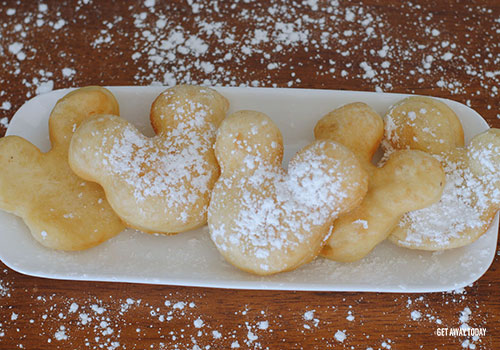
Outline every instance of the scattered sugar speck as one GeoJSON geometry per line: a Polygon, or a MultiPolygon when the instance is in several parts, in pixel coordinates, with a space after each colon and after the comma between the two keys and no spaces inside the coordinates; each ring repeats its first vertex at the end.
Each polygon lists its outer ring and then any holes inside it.
{"type": "Polygon", "coordinates": [[[346,336],[345,331],[338,330],[335,334],[334,336],[337,341],[342,342],[346,339],[346,336]]]}
{"type": "Polygon", "coordinates": [[[412,320],[416,320],[415,321],[421,318],[421,313],[419,311],[415,310],[411,312],[411,316],[412,320]]]}

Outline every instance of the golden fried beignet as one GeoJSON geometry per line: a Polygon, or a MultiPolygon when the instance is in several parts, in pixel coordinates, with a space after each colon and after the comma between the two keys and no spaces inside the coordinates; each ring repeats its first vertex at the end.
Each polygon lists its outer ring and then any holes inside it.
{"type": "Polygon", "coordinates": [[[381,117],[364,103],[351,103],[329,113],[318,122],[314,130],[316,139],[327,139],[337,141],[352,150],[357,156],[369,175],[368,193],[359,206],[350,212],[341,216],[334,222],[332,233],[320,255],[332,260],[346,262],[355,261],[364,257],[379,243],[386,239],[403,214],[409,211],[425,207],[439,200],[444,184],[444,173],[438,161],[421,151],[401,151],[393,153],[387,162],[381,167],[373,166],[371,160],[381,141],[383,134],[383,122],[381,117]]]}
{"type": "Polygon", "coordinates": [[[438,102],[430,98],[415,98],[411,97],[400,102],[386,114],[386,139],[384,143],[388,149],[409,148],[425,149],[441,162],[446,174],[446,184],[440,201],[426,208],[408,213],[402,218],[390,237],[391,241],[403,247],[426,250],[440,250],[464,246],[478,239],[488,228],[500,206],[500,129],[491,129],[473,138],[469,146],[464,149],[463,133],[459,118],[447,107],[446,113],[441,109],[434,109],[427,107],[438,102]],[[428,131],[422,132],[422,125],[435,125],[428,131]],[[410,142],[408,138],[400,136],[414,134],[414,139],[410,142]]]}
{"type": "Polygon", "coordinates": [[[367,186],[367,175],[354,155],[346,147],[331,141],[315,141],[298,152],[291,160],[287,172],[281,166],[283,151],[282,135],[276,125],[265,114],[253,111],[239,111],[228,117],[222,124],[218,132],[215,150],[217,159],[221,167],[221,175],[214,188],[208,214],[208,224],[212,240],[226,260],[240,269],[260,275],[267,275],[296,268],[312,260],[318,254],[329,234],[331,225],[337,215],[347,212],[359,204],[366,192],[367,186]]]}
{"type": "Polygon", "coordinates": [[[145,137],[135,127],[125,120],[113,115],[100,115],[82,124],[75,133],[71,143],[69,158],[71,168],[82,178],[101,184],[106,192],[106,196],[113,209],[129,226],[146,232],[177,233],[196,228],[206,223],[206,214],[211,191],[220,171],[213,150],[216,129],[225,116],[229,103],[224,97],[212,89],[195,86],[180,85],[166,90],[154,101],[151,108],[150,119],[156,136],[152,138],[145,137]]]}
{"type": "Polygon", "coordinates": [[[385,149],[391,145],[395,150],[404,149],[412,149],[424,151],[430,153],[437,153],[453,149],[464,146],[464,135],[462,126],[460,121],[452,109],[442,102],[432,98],[417,96],[413,96],[402,100],[391,107],[384,119],[385,127],[385,139],[390,140],[389,145],[384,144],[385,149]]]}
{"type": "Polygon", "coordinates": [[[95,246],[121,232],[125,227],[106,201],[103,189],[97,184],[84,181],[72,172],[68,163],[68,152],[71,136],[80,123],[97,113],[108,113],[119,114],[118,103],[110,91],[100,87],[86,87],[71,92],[58,101],[51,113],[49,121],[49,131],[52,148],[47,153],[43,153],[29,142],[19,136],[10,136],[0,139],[0,208],[19,216],[25,221],[35,239],[46,247],[63,250],[81,250],[95,246]]]}

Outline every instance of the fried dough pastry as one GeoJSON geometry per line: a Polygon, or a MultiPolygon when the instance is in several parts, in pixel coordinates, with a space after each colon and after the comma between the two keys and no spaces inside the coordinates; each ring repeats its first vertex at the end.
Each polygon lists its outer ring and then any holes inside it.
{"type": "Polygon", "coordinates": [[[95,246],[120,233],[125,227],[106,201],[103,189],[97,184],[84,181],[72,172],[68,163],[68,149],[72,134],[79,124],[94,114],[101,113],[119,114],[118,103],[110,91],[100,87],[86,87],[71,92],[58,101],[51,113],[49,121],[49,134],[52,147],[47,153],[43,153],[31,143],[18,136],[10,136],[0,139],[0,208],[21,217],[29,228],[34,238],[45,247],[62,250],[81,250],[95,246]]]}
{"type": "Polygon", "coordinates": [[[208,214],[208,222],[211,238],[220,252],[228,262],[241,269],[258,275],[267,275],[296,268],[316,257],[328,237],[332,223],[336,216],[351,210],[360,203],[367,190],[367,175],[353,153],[343,146],[330,140],[315,141],[298,152],[291,160],[287,172],[282,168],[283,148],[282,136],[276,125],[265,114],[253,111],[240,111],[231,115],[222,123],[217,135],[215,153],[221,168],[221,175],[214,188],[208,214]]]}
{"type": "Polygon", "coordinates": [[[150,120],[156,135],[152,138],[145,137],[132,125],[122,118],[112,115],[100,115],[82,124],[75,133],[70,144],[69,160],[71,168],[82,178],[99,183],[103,186],[110,205],[128,226],[147,232],[173,234],[193,229],[206,224],[207,209],[211,191],[220,171],[213,150],[216,129],[225,116],[229,105],[228,101],[213,89],[194,86],[180,85],[168,89],[155,99],[151,107],[150,120]]]}
{"type": "Polygon", "coordinates": [[[425,250],[441,250],[459,247],[469,244],[486,232],[500,206],[500,129],[492,129],[474,137],[467,148],[462,147],[464,143],[462,128],[459,120],[452,110],[443,103],[430,98],[410,97],[396,104],[386,115],[385,145],[388,149],[413,148],[426,150],[441,162],[446,174],[446,184],[440,201],[426,208],[408,213],[401,220],[390,236],[390,241],[404,247],[425,250]],[[445,108],[431,108],[437,103],[445,108]],[[404,135],[414,135],[411,140],[404,135]],[[425,130],[422,127],[432,125],[425,130]]]}
{"type": "Polygon", "coordinates": [[[439,200],[444,186],[444,173],[438,161],[421,151],[404,151],[394,152],[385,164],[381,167],[374,166],[371,161],[382,139],[384,130],[382,118],[365,103],[351,103],[328,113],[318,122],[314,130],[315,137],[320,140],[333,140],[342,144],[354,152],[369,175],[369,185],[367,194],[360,205],[349,213],[342,215],[334,222],[332,233],[321,253],[322,256],[335,261],[348,262],[359,260],[365,256],[378,244],[387,238],[402,216],[408,211],[423,208],[439,200]]]}
{"type": "Polygon", "coordinates": [[[390,151],[390,146],[397,150],[402,149],[411,149],[424,151],[433,154],[451,150],[460,147],[464,147],[464,132],[460,121],[452,109],[442,102],[431,98],[416,96],[407,98],[397,103],[390,108],[384,119],[386,136],[385,134],[385,139],[390,141],[389,145],[384,144],[384,147],[390,151]]]}

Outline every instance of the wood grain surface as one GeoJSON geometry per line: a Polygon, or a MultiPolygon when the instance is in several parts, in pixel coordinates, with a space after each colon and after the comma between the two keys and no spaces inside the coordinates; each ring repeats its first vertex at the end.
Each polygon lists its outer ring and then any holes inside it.
{"type": "MultiPolygon", "coordinates": [[[[191,83],[210,85],[315,88],[414,93],[450,98],[466,104],[481,114],[492,127],[500,127],[499,91],[500,73],[500,5],[499,1],[418,1],[403,4],[398,1],[252,1],[104,1],[90,0],[68,1],[0,1],[0,135],[4,134],[12,115],[27,99],[54,89],[92,85],[137,85],[191,83]]],[[[488,272],[478,281],[462,290],[428,294],[328,293],[224,290],[150,285],[61,281],[35,278],[19,274],[0,263],[0,349],[268,349],[500,349],[500,262],[497,254],[488,272]],[[484,337],[437,335],[438,328],[455,328],[465,325],[487,329],[484,337]]]]}

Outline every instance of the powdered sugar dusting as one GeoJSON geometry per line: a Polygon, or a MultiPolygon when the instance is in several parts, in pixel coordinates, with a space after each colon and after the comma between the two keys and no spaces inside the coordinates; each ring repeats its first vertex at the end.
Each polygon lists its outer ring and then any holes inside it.
{"type": "MultiPolygon", "coordinates": [[[[99,299],[91,295],[79,296],[77,301],[72,296],[56,293],[38,294],[31,289],[26,290],[20,285],[10,285],[13,294],[24,299],[34,311],[22,311],[13,305],[16,299],[9,299],[0,304],[0,343],[11,344],[14,338],[19,348],[28,348],[24,324],[36,329],[36,342],[48,344],[49,348],[61,348],[118,349],[130,346],[140,348],[145,340],[155,349],[223,349],[238,348],[261,350],[273,347],[273,340],[280,344],[290,344],[297,335],[291,332],[290,323],[293,319],[298,321],[300,336],[307,338],[314,348],[350,348],[363,344],[362,348],[383,349],[394,349],[410,340],[413,344],[420,341],[418,330],[431,329],[422,337],[433,337],[432,331],[439,327],[472,328],[483,327],[490,334],[489,317],[480,307],[483,303],[477,299],[476,287],[471,286],[447,293],[427,294],[392,294],[389,301],[398,312],[394,313],[391,309],[367,307],[371,300],[367,294],[342,293],[335,305],[331,305],[331,294],[325,299],[320,298],[312,301],[305,308],[303,303],[287,303],[287,308],[241,303],[241,295],[229,290],[224,297],[227,302],[216,306],[231,317],[215,320],[210,312],[218,292],[210,289],[204,290],[193,289],[181,292],[172,290],[138,299],[134,296],[143,294],[144,286],[131,285],[125,290],[121,289],[99,299]],[[367,332],[366,322],[373,319],[392,320],[403,326],[394,334],[367,332]],[[343,316],[356,313],[357,317],[351,321],[343,316]],[[456,312],[443,312],[442,306],[448,309],[453,306],[456,312]],[[361,326],[355,325],[360,318],[361,326]],[[138,324],[135,319],[139,319],[143,322],[138,324]]],[[[460,346],[465,341],[468,349],[488,349],[488,337],[467,335],[460,337],[446,337],[445,342],[460,346]]],[[[263,292],[270,298],[276,298],[284,292],[263,292]]],[[[109,284],[110,291],[115,289],[109,284]]]]}
{"type": "Polygon", "coordinates": [[[65,326],[61,325],[58,331],[55,332],[54,336],[57,341],[66,340],[68,339],[68,337],[66,333],[66,329],[65,326]]]}
{"type": "Polygon", "coordinates": [[[310,310],[306,312],[305,312],[303,317],[304,319],[309,321],[313,319],[314,315],[314,311],[316,310],[310,310]]]}
{"type": "Polygon", "coordinates": [[[478,196],[486,190],[483,185],[479,182],[463,164],[447,160],[445,156],[434,156],[442,163],[446,176],[446,181],[440,201],[422,209],[405,214],[399,225],[403,227],[407,228],[406,240],[399,240],[399,244],[421,244],[428,240],[438,247],[446,247],[452,238],[460,238],[463,232],[468,229],[475,229],[481,227],[484,223],[481,218],[481,213],[485,208],[483,203],[477,201],[478,196]]]}
{"type": "MultiPolygon", "coordinates": [[[[210,149],[210,140],[214,135],[214,129],[203,136],[192,130],[192,123],[180,123],[179,127],[157,138],[149,139],[139,134],[135,128],[130,125],[123,130],[120,137],[115,139],[109,153],[105,155],[106,165],[110,166],[114,174],[122,177],[126,183],[134,187],[134,196],[138,202],[145,202],[148,198],[161,195],[165,197],[167,208],[177,207],[185,204],[186,200],[192,203],[201,195],[208,191],[207,183],[210,178],[210,173],[205,165],[204,156],[210,149]],[[192,190],[181,184],[193,184],[192,190]]],[[[200,118],[204,118],[205,114],[200,114],[200,118]]]]}
{"type": "Polygon", "coordinates": [[[334,336],[337,341],[342,343],[347,337],[345,333],[345,329],[344,331],[338,330],[335,334],[334,336]]]}
{"type": "Polygon", "coordinates": [[[421,313],[419,311],[415,310],[411,312],[411,316],[412,320],[419,320],[421,317],[421,313]]]}
{"type": "MultiPolygon", "coordinates": [[[[263,155],[257,154],[246,157],[256,157],[256,161],[246,162],[246,166],[252,170],[251,174],[234,174],[230,177],[223,178],[216,184],[215,191],[223,192],[225,188],[239,191],[241,196],[237,215],[229,233],[224,224],[211,224],[211,235],[218,248],[225,252],[231,246],[241,246],[245,253],[260,262],[260,269],[269,270],[268,262],[274,252],[292,251],[311,239],[308,233],[334,220],[342,203],[350,192],[362,185],[349,179],[355,166],[345,164],[326,155],[323,150],[339,146],[328,141],[319,141],[313,146],[300,152],[300,160],[294,158],[289,165],[288,174],[268,163],[263,155]],[[255,170],[253,163],[260,164],[255,170]]],[[[219,218],[212,218],[215,223],[219,218]]]]}
{"type": "Polygon", "coordinates": [[[1,279],[0,282],[0,297],[5,297],[10,295],[9,293],[9,289],[6,284],[5,285],[1,279]]]}
{"type": "Polygon", "coordinates": [[[193,219],[192,211],[205,213],[208,205],[208,194],[218,170],[217,165],[210,161],[215,140],[216,120],[224,118],[223,111],[212,110],[219,107],[214,104],[216,91],[190,86],[181,86],[164,91],[154,104],[153,122],[156,126],[158,135],[152,138],[145,137],[133,125],[113,116],[100,116],[95,123],[106,123],[106,127],[89,130],[90,138],[97,140],[90,145],[84,144],[87,137],[82,136],[74,151],[78,154],[88,152],[88,146],[95,150],[95,157],[91,160],[95,174],[101,166],[107,169],[102,181],[113,177],[123,185],[123,195],[136,204],[139,218],[137,225],[147,225],[146,221],[150,219],[157,222],[163,214],[177,213],[173,220],[183,223],[193,219]],[[150,208],[146,203],[152,200],[156,202],[155,208],[150,208]],[[188,90],[194,97],[183,97],[188,90]]]}
{"type": "Polygon", "coordinates": [[[482,147],[475,147],[474,139],[473,144],[467,151],[458,150],[434,156],[442,165],[446,175],[446,181],[441,200],[426,208],[407,213],[398,224],[406,230],[406,239],[397,241],[402,245],[419,245],[429,242],[437,248],[444,248],[448,246],[452,239],[465,239],[464,234],[471,235],[471,240],[477,236],[474,232],[480,230],[491,218],[487,213],[492,206],[498,207],[500,200],[500,176],[498,172],[500,164],[496,158],[500,153],[500,148],[490,143],[482,147]],[[479,174],[473,172],[469,160],[477,162],[479,174]],[[462,156],[457,157],[457,153],[462,156]]]}

